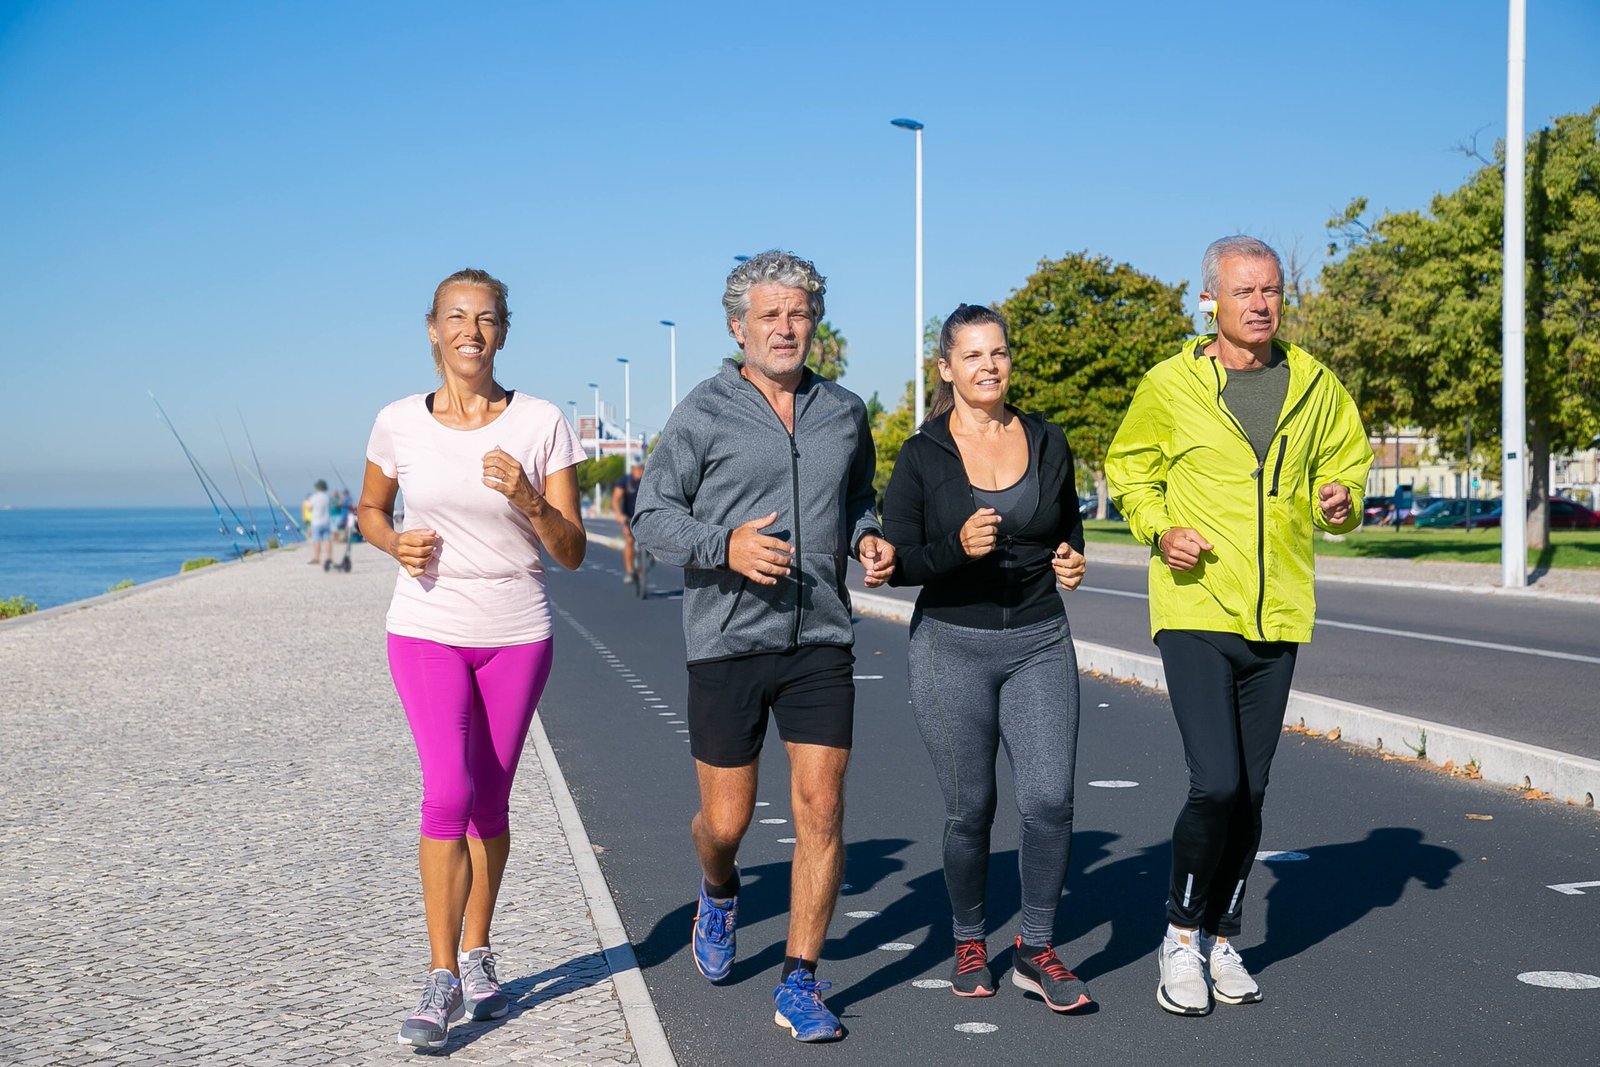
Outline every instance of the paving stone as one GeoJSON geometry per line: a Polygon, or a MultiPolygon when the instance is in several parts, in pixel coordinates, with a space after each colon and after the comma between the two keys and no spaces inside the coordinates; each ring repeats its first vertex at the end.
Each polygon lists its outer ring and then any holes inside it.
{"type": "MultiPolygon", "coordinates": [[[[398,1064],[416,1058],[393,1035],[415,1002],[428,956],[415,863],[419,778],[414,749],[387,672],[382,625],[395,565],[369,546],[356,546],[349,576],[306,566],[303,548],[208,571],[106,603],[0,629],[0,890],[0,968],[26,977],[37,995],[0,1001],[12,1040],[3,1059],[16,1064],[398,1064]]],[[[527,748],[512,799],[514,846],[498,907],[495,944],[513,1009],[504,1020],[453,1027],[444,1054],[470,1064],[638,1062],[537,755],[527,748]]]]}

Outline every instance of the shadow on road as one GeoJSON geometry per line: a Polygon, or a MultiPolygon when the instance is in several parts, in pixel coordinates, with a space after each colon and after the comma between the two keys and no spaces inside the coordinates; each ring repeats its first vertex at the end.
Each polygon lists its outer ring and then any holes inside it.
{"type": "Polygon", "coordinates": [[[1291,958],[1358,922],[1373,910],[1390,907],[1400,901],[1413,880],[1429,890],[1442,889],[1462,857],[1451,849],[1424,843],[1424,833],[1412,827],[1388,827],[1371,830],[1365,840],[1305,848],[1306,861],[1271,864],[1275,880],[1266,893],[1266,936],[1262,944],[1241,954],[1250,970],[1261,973],[1275,963],[1291,958]]]}

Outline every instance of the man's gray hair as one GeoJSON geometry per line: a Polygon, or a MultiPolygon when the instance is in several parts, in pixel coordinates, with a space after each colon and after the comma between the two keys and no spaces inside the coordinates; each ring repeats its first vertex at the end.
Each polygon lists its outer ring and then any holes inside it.
{"type": "Polygon", "coordinates": [[[772,283],[806,291],[815,322],[820,322],[824,314],[825,279],[816,269],[813,263],[788,252],[772,249],[760,253],[738,264],[728,276],[722,302],[727,320],[743,320],[749,309],[749,291],[755,284],[772,283]]]}
{"type": "Polygon", "coordinates": [[[1280,277],[1284,274],[1282,258],[1271,246],[1256,238],[1245,235],[1231,235],[1214,240],[1206,249],[1202,257],[1201,284],[1202,291],[1216,295],[1219,283],[1220,261],[1227,256],[1270,259],[1276,264],[1280,277]]]}

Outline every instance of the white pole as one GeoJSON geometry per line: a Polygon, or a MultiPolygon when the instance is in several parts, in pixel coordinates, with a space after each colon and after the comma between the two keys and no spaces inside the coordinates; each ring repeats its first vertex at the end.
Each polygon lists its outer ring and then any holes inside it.
{"type": "Polygon", "coordinates": [[[1505,142],[1502,438],[1502,585],[1506,588],[1526,587],[1527,535],[1525,459],[1526,435],[1525,383],[1525,221],[1524,198],[1525,133],[1524,126],[1525,44],[1525,0],[1509,0],[1507,75],[1507,124],[1505,142]]]}
{"type": "MultiPolygon", "coordinates": [[[[594,427],[593,425],[595,459],[598,463],[601,457],[600,423],[601,417],[600,390],[597,383],[590,383],[590,387],[594,390],[594,427]]],[[[594,491],[594,512],[598,514],[600,507],[601,492],[599,483],[597,480],[594,491]]]]}
{"type": "Polygon", "coordinates": [[[671,406],[670,410],[675,410],[678,397],[676,378],[676,358],[675,325],[669,327],[671,406]]]}
{"type": "Polygon", "coordinates": [[[625,470],[631,466],[632,458],[631,405],[630,367],[628,359],[619,357],[618,361],[623,364],[624,376],[624,437],[625,445],[624,450],[625,470]]]}
{"type": "Polygon", "coordinates": [[[914,360],[913,388],[914,398],[914,422],[913,431],[923,423],[925,403],[924,396],[922,337],[924,312],[923,253],[923,131],[921,125],[915,130],[916,144],[915,213],[915,285],[914,360]]]}

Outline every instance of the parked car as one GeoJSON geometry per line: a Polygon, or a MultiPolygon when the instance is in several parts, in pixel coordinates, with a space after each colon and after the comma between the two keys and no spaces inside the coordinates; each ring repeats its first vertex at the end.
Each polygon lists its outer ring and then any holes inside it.
{"type": "Polygon", "coordinates": [[[1481,525],[1483,516],[1493,512],[1497,513],[1500,506],[1500,500],[1453,498],[1438,500],[1414,517],[1415,525],[1420,528],[1449,527],[1457,524],[1456,520],[1464,520],[1459,524],[1464,526],[1470,503],[1473,526],[1481,525]]]}
{"type": "MultiPolygon", "coordinates": [[[[1583,529],[1600,528],[1600,514],[1580,504],[1562,497],[1550,497],[1548,501],[1549,511],[1549,526],[1553,529],[1583,529]]],[[[1480,519],[1474,518],[1474,526],[1499,527],[1502,521],[1502,508],[1496,508],[1480,519]]],[[[1452,522],[1452,527],[1465,527],[1465,517],[1452,522]]],[[[1531,500],[1528,505],[1528,511],[1532,510],[1531,500]]]]}
{"type": "Polygon", "coordinates": [[[1363,510],[1363,525],[1378,524],[1390,511],[1392,507],[1392,498],[1388,496],[1374,496],[1365,498],[1363,510]]]}
{"type": "MultiPolygon", "coordinates": [[[[1094,496],[1088,496],[1079,498],[1080,515],[1085,519],[1094,519],[1098,517],[1098,498],[1094,496]]],[[[1114,503],[1108,503],[1107,519],[1113,521],[1123,521],[1124,517],[1118,510],[1114,503]]]]}

